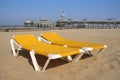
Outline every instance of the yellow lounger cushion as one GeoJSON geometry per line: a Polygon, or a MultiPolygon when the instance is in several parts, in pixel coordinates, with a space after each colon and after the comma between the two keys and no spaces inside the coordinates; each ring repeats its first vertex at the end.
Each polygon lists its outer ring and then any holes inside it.
{"type": "Polygon", "coordinates": [[[36,52],[34,53],[40,54],[46,56],[49,54],[59,54],[63,57],[64,57],[75,54],[79,53],[79,50],[78,49],[68,48],[63,47],[54,45],[47,44],[39,41],[38,42],[37,38],[30,34],[26,35],[18,35],[14,36],[15,41],[19,44],[22,45],[22,48],[31,51],[29,50],[33,50],[36,52]]]}
{"type": "Polygon", "coordinates": [[[61,45],[61,46],[66,45],[69,47],[76,48],[90,47],[91,47],[95,50],[104,48],[104,45],[102,44],[98,44],[86,42],[76,41],[66,39],[62,37],[54,32],[45,32],[47,33],[42,33],[42,35],[41,36],[52,43],[52,44],[61,45]]]}

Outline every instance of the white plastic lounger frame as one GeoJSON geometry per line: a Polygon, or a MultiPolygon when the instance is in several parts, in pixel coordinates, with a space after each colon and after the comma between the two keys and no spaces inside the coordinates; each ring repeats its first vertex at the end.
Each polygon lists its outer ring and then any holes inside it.
{"type": "MultiPolygon", "coordinates": [[[[55,54],[50,54],[47,56],[48,58],[43,68],[42,69],[42,70],[39,69],[39,65],[38,65],[35,55],[35,51],[33,50],[31,50],[30,53],[31,58],[33,63],[33,65],[35,69],[35,71],[41,71],[43,73],[45,70],[47,66],[51,59],[55,59],[60,58],[62,57],[58,54],[54,55],[55,54]]],[[[17,43],[14,39],[12,39],[10,40],[12,51],[14,56],[17,56],[18,53],[18,51],[17,52],[17,53],[16,53],[14,45],[14,44],[19,48],[16,50],[20,50],[22,49],[22,46],[17,43]]]]}
{"type": "MultiPolygon", "coordinates": [[[[92,55],[91,51],[94,49],[91,47],[83,47],[81,50],[83,51],[81,53],[89,52],[90,55],[92,55]]],[[[40,34],[40,37],[39,35],[38,40],[43,41],[49,44],[53,43],[49,41],[42,37],[42,34],[40,34]]],[[[105,45],[104,44],[104,48],[99,50],[97,53],[98,54],[99,54],[106,48],[108,47],[105,45]]],[[[77,59],[77,57],[76,56],[77,60],[73,60],[75,61],[75,63],[81,58],[79,54],[77,59]]],[[[70,55],[68,59],[71,60],[72,60],[72,57],[70,55]]],[[[67,45],[65,44],[62,46],[67,47],[67,45]]]]}
{"type": "MultiPolygon", "coordinates": [[[[38,38],[39,41],[42,41],[49,44],[53,43],[49,41],[42,37],[42,34],[40,34],[40,36],[38,38]]],[[[94,49],[91,47],[83,47],[82,50],[86,51],[92,51],[94,49]]],[[[98,53],[100,53],[103,49],[107,48],[106,44],[105,46],[104,44],[104,48],[99,50],[98,53]]],[[[64,43],[63,47],[67,47],[66,43],[65,45],[64,43]]],[[[92,52],[90,52],[90,53],[91,53],[92,52]]]]}
{"type": "MultiPolygon", "coordinates": [[[[62,58],[61,55],[57,54],[51,54],[47,55],[48,58],[45,64],[41,70],[40,69],[37,61],[35,55],[35,51],[33,50],[31,50],[30,53],[31,58],[33,63],[33,65],[35,69],[35,71],[41,71],[41,73],[43,73],[47,67],[51,59],[55,59],[62,58]]],[[[17,43],[14,39],[10,39],[11,46],[14,57],[15,55],[16,57],[20,49],[21,51],[22,47],[22,46],[17,43]],[[15,50],[14,44],[18,47],[17,52],[17,54],[15,50]]],[[[80,49],[79,52],[81,53],[83,53],[79,55],[82,56],[83,54],[84,51],[80,49]]],[[[67,57],[71,59],[69,56],[67,57]]],[[[78,60],[77,58],[76,63],[78,60]]]]}
{"type": "Polygon", "coordinates": [[[44,43],[52,44],[50,43],[52,42],[48,41],[42,37],[40,36],[38,36],[38,40],[41,41],[46,42],[44,43]]]}
{"type": "Polygon", "coordinates": [[[22,46],[18,44],[15,40],[11,39],[10,40],[12,51],[14,56],[18,56],[17,55],[20,49],[21,51],[22,47],[22,46]],[[14,44],[18,47],[17,52],[17,54],[15,50],[14,44]]]}

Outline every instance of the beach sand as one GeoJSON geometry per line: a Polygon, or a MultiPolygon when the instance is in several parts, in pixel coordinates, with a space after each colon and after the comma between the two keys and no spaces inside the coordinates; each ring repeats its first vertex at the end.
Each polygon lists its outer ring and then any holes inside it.
{"type": "MultiPolygon", "coordinates": [[[[37,37],[41,33],[46,31],[24,31],[4,32],[0,32],[0,80],[120,80],[120,29],[72,29],[70,30],[51,30],[49,31],[54,31],[61,35],[61,36],[65,37],[69,39],[81,41],[86,41],[95,43],[99,43],[106,44],[108,47],[102,51],[99,55],[97,55],[95,50],[93,53],[93,56],[88,56],[81,59],[75,64],[71,62],[69,63],[66,62],[61,59],[52,60],[49,64],[45,72],[42,74],[39,72],[35,72],[31,62],[30,56],[28,51],[23,51],[16,57],[13,56],[11,50],[10,41],[9,41],[12,37],[13,35],[20,34],[29,34],[29,33],[33,34],[37,37]]],[[[43,66],[47,58],[42,56],[36,55],[40,67],[43,66]]]]}

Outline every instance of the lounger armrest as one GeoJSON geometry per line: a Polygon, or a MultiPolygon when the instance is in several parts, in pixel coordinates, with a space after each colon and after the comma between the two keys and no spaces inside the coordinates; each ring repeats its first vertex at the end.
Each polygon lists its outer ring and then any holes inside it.
{"type": "Polygon", "coordinates": [[[38,40],[41,41],[46,42],[44,43],[52,44],[50,43],[52,42],[48,41],[42,37],[40,36],[38,36],[38,40]]]}
{"type": "Polygon", "coordinates": [[[94,49],[91,47],[83,47],[82,50],[87,51],[92,51],[94,49]]]}
{"type": "Polygon", "coordinates": [[[62,56],[58,54],[48,54],[50,55],[46,55],[51,59],[55,59],[63,57],[62,56]]]}

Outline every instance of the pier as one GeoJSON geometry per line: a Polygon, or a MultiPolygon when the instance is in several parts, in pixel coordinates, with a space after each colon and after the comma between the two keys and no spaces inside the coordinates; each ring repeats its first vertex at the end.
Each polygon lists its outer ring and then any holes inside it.
{"type": "Polygon", "coordinates": [[[62,20],[60,21],[56,21],[56,26],[58,27],[62,27],[75,28],[94,28],[103,29],[101,28],[105,29],[116,28],[120,28],[120,21],[116,20],[100,20],[96,21],[95,19],[95,21],[91,20],[87,21],[89,20],[62,20]]]}

